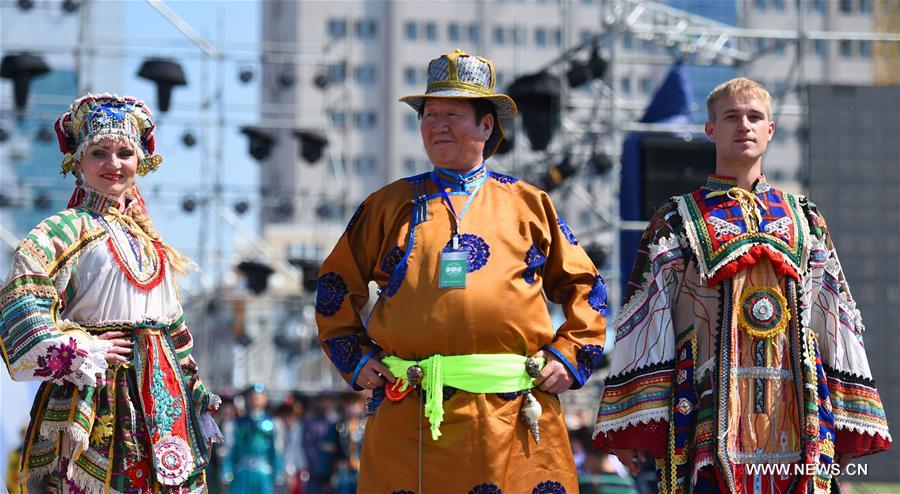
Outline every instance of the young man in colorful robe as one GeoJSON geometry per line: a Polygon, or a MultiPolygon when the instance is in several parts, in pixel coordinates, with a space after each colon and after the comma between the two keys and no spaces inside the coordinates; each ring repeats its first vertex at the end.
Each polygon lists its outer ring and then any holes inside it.
{"type": "Polygon", "coordinates": [[[423,143],[435,170],[395,182],[370,195],[354,214],[337,245],[320,271],[316,310],[321,346],[353,389],[374,389],[362,450],[359,492],[577,493],[577,478],[558,394],[568,388],[580,388],[599,365],[605,331],[606,287],[568,225],[558,216],[546,192],[489,169],[485,161],[503,138],[498,119],[515,116],[516,106],[508,96],[494,93],[494,68],[489,61],[457,51],[430,61],[427,94],[402,98],[420,114],[423,143]],[[358,314],[368,300],[368,282],[377,282],[381,293],[365,325],[358,314]],[[553,326],[544,297],[562,306],[566,320],[558,329],[553,326]],[[519,417],[522,410],[531,418],[532,427],[519,417]]]}
{"type": "Polygon", "coordinates": [[[887,450],[891,440],[880,399],[868,366],[862,338],[863,327],[822,214],[809,199],[772,188],[761,172],[761,158],[774,134],[769,93],[759,84],[743,77],[719,85],[708,97],[706,133],[716,146],[716,174],[694,192],[673,198],[656,212],[643,236],[626,295],[626,304],[616,317],[616,344],[595,430],[595,447],[614,451],[623,463],[634,469],[634,458],[656,458],[661,492],[728,492],[733,493],[828,492],[833,472],[852,458],[887,450]],[[775,464],[785,469],[770,475],[756,469],[763,464],[775,464]]]}

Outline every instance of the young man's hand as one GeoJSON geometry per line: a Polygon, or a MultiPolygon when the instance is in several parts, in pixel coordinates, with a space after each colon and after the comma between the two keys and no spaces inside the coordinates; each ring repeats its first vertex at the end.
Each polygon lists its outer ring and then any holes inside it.
{"type": "Polygon", "coordinates": [[[640,470],[639,464],[636,460],[642,463],[653,456],[647,451],[632,449],[613,449],[612,451],[623,465],[634,475],[638,474],[640,470]]]}

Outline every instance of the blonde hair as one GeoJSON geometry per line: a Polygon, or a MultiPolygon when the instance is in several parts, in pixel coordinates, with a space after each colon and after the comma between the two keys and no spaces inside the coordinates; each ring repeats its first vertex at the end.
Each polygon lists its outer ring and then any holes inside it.
{"type": "Polygon", "coordinates": [[[771,115],[772,107],[771,98],[770,94],[761,83],[745,77],[739,77],[724,82],[715,87],[709,94],[706,101],[708,116],[708,120],[711,122],[715,121],[715,116],[714,105],[720,98],[739,95],[755,97],[761,100],[765,103],[767,112],[767,117],[771,115]]]}
{"type": "Polygon", "coordinates": [[[161,236],[156,229],[147,211],[143,198],[137,190],[136,184],[132,188],[132,197],[136,202],[132,207],[130,215],[138,227],[151,239],[159,243],[165,253],[169,265],[175,274],[180,275],[186,274],[190,271],[194,271],[199,270],[198,266],[189,258],[167,243],[163,242],[161,236]]]}

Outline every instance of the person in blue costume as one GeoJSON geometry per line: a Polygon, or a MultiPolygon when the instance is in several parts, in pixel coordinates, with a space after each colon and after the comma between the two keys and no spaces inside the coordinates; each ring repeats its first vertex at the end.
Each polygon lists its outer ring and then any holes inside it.
{"type": "Polygon", "coordinates": [[[274,487],[280,479],[282,470],[282,460],[276,448],[276,432],[274,419],[266,413],[268,398],[265,388],[260,384],[255,384],[245,392],[246,414],[234,421],[233,434],[226,443],[230,445],[230,450],[223,463],[223,481],[229,488],[230,494],[274,494],[274,487]]]}

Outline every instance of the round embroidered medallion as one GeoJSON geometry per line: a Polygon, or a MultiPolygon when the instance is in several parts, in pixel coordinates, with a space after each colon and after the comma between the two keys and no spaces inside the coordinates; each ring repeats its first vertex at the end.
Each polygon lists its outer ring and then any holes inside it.
{"type": "Polygon", "coordinates": [[[771,338],[785,331],[791,315],[787,309],[787,300],[774,287],[748,287],[742,295],[740,302],[739,323],[741,327],[751,335],[758,338],[771,338]]]}
{"type": "Polygon", "coordinates": [[[341,276],[334,272],[329,272],[319,277],[318,281],[316,303],[316,312],[326,317],[331,317],[340,309],[345,297],[348,293],[348,288],[345,282],[341,276]]]}
{"type": "Polygon", "coordinates": [[[161,439],[154,447],[154,452],[156,460],[157,479],[161,484],[175,486],[183,484],[191,474],[194,464],[189,447],[184,440],[176,436],[168,436],[161,439]]]}
{"type": "MultiPolygon", "coordinates": [[[[469,250],[468,259],[468,267],[467,272],[471,273],[480,269],[486,265],[491,254],[489,246],[484,239],[475,234],[460,234],[459,241],[460,248],[469,250]]],[[[447,243],[444,250],[450,249],[452,245],[452,241],[447,243]]]]}

